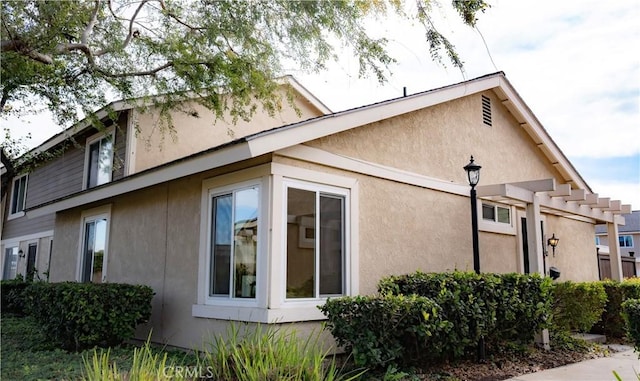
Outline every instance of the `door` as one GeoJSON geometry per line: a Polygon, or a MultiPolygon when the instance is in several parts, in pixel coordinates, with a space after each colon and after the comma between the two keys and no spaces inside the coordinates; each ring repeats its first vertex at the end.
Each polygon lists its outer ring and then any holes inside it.
{"type": "MultiPolygon", "coordinates": [[[[531,263],[530,252],[528,244],[528,236],[527,221],[526,217],[520,217],[520,240],[522,256],[523,270],[523,274],[531,274],[531,263]]],[[[545,238],[544,220],[540,221],[542,243],[541,241],[543,255],[542,256],[544,272],[546,276],[547,269],[546,262],[546,254],[544,242],[545,238]]]]}
{"type": "Polygon", "coordinates": [[[37,244],[33,243],[28,245],[27,261],[26,270],[26,279],[28,282],[33,281],[34,275],[36,271],[35,263],[36,263],[37,248],[37,244]]]}

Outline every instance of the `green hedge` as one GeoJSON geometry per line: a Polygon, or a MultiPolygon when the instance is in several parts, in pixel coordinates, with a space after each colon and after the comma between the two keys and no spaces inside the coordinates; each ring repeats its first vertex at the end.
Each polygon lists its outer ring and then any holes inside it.
{"type": "Polygon", "coordinates": [[[623,319],[621,313],[621,306],[624,301],[628,299],[640,299],[640,280],[634,278],[621,282],[608,280],[601,282],[607,295],[607,302],[600,320],[596,323],[592,329],[593,333],[603,334],[610,338],[624,338],[626,333],[623,319]]]}
{"type": "Polygon", "coordinates": [[[24,292],[27,313],[36,319],[49,339],[68,350],[78,350],[95,346],[111,346],[116,345],[133,336],[136,325],[149,319],[151,312],[151,300],[154,294],[152,289],[147,286],[111,283],[99,284],[66,282],[62,283],[46,283],[38,282],[30,285],[24,292]]]}
{"type": "Polygon", "coordinates": [[[26,282],[21,278],[0,281],[0,308],[3,313],[9,313],[21,316],[24,315],[24,304],[23,293],[24,291],[30,283],[26,282]]]}
{"type": "Polygon", "coordinates": [[[409,296],[397,295],[382,295],[378,296],[361,296],[330,299],[320,308],[328,318],[326,325],[338,343],[353,354],[355,364],[359,366],[376,367],[384,367],[390,363],[405,365],[415,363],[424,359],[441,355],[446,341],[442,340],[441,333],[450,329],[453,324],[442,319],[440,308],[430,299],[414,295],[409,296]]]}
{"type": "Polygon", "coordinates": [[[601,282],[587,282],[575,283],[567,280],[567,282],[555,283],[553,287],[553,325],[556,330],[568,332],[589,332],[594,325],[601,318],[607,299],[607,295],[604,287],[601,282]]]}
{"type": "Polygon", "coordinates": [[[633,342],[635,347],[636,351],[640,353],[640,299],[628,299],[622,303],[622,315],[626,324],[627,337],[633,342]]]}
{"type": "Polygon", "coordinates": [[[484,337],[488,344],[498,345],[505,341],[520,343],[527,343],[533,341],[535,333],[546,327],[551,305],[550,291],[551,281],[538,275],[510,274],[496,274],[484,273],[479,275],[471,272],[455,272],[447,273],[418,273],[384,278],[379,284],[380,293],[405,294],[415,294],[431,298],[442,308],[443,318],[454,323],[452,330],[447,333],[446,352],[455,357],[461,357],[476,346],[480,338],[484,337]]]}

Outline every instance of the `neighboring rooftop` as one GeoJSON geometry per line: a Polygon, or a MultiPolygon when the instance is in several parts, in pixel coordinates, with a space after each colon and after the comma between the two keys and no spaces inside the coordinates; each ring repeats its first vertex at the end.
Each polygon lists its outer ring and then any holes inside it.
{"type": "MultiPolygon", "coordinates": [[[[618,228],[619,233],[640,233],[640,210],[635,210],[630,214],[625,214],[621,216],[625,218],[625,225],[620,225],[618,228]]],[[[606,225],[596,225],[596,234],[606,234],[607,232],[606,225]]]]}

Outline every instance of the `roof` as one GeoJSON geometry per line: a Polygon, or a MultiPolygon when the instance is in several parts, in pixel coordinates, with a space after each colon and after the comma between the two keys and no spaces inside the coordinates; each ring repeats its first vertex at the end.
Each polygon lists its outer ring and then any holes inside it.
{"type": "MultiPolygon", "coordinates": [[[[69,138],[82,132],[86,129],[91,127],[91,122],[89,118],[84,119],[58,133],[30,151],[33,154],[46,151],[56,146],[69,138]]],[[[281,78],[277,79],[278,82],[289,85],[305,99],[324,114],[330,114],[332,111],[322,102],[303,86],[290,74],[281,78]]],[[[139,105],[142,99],[129,99],[127,100],[120,100],[112,102],[95,112],[99,119],[107,118],[109,111],[117,112],[132,109],[139,105]]]]}
{"type": "Polygon", "coordinates": [[[505,106],[570,186],[591,193],[591,189],[555,143],[507,79],[502,71],[455,84],[347,110],[329,114],[256,133],[217,147],[211,148],[193,155],[143,171],[110,183],[61,198],[29,209],[26,214],[31,217],[47,214],[111,197],[182,177],[275,152],[310,141],[382,120],[391,118],[467,96],[489,90],[494,91],[505,106]]]}
{"type": "MultiPolygon", "coordinates": [[[[625,225],[619,226],[617,231],[620,233],[636,233],[640,234],[640,210],[635,210],[630,214],[626,214],[622,216],[625,218],[625,225]]],[[[606,225],[596,225],[596,234],[607,234],[607,230],[606,225]]]]}

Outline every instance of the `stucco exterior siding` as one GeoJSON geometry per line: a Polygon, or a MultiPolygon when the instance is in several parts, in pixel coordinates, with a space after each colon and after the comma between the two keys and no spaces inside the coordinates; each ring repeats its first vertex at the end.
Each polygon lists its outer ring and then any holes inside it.
{"type": "Polygon", "coordinates": [[[589,281],[599,279],[598,266],[595,239],[595,228],[593,224],[588,223],[555,216],[547,216],[547,229],[546,234],[548,239],[553,234],[561,240],[556,248],[554,257],[551,247],[548,247],[549,253],[547,260],[547,266],[555,266],[561,270],[561,281],[569,280],[576,281],[589,281]]]}
{"type": "Polygon", "coordinates": [[[328,136],[305,144],[332,152],[460,184],[467,184],[466,174],[462,169],[472,154],[482,167],[480,184],[489,184],[551,178],[561,179],[560,175],[550,164],[541,151],[501,104],[492,91],[482,93],[491,98],[493,126],[488,126],[482,123],[481,95],[477,94],[357,128],[341,133],[328,136]]]}
{"type": "MultiPolygon", "coordinates": [[[[294,102],[300,114],[283,99],[283,109],[271,117],[265,112],[257,112],[251,121],[238,120],[236,124],[232,122],[233,117],[227,113],[223,119],[216,119],[213,112],[195,103],[186,105],[184,109],[193,108],[199,117],[194,117],[180,111],[170,112],[174,129],[163,128],[159,120],[159,112],[153,108],[143,114],[136,113],[135,121],[138,131],[136,139],[134,172],[139,172],[203,150],[223,144],[248,135],[280,126],[322,115],[321,111],[299,96],[295,96],[294,102]]],[[[285,97],[284,91],[280,91],[281,95],[285,97]]]]}

